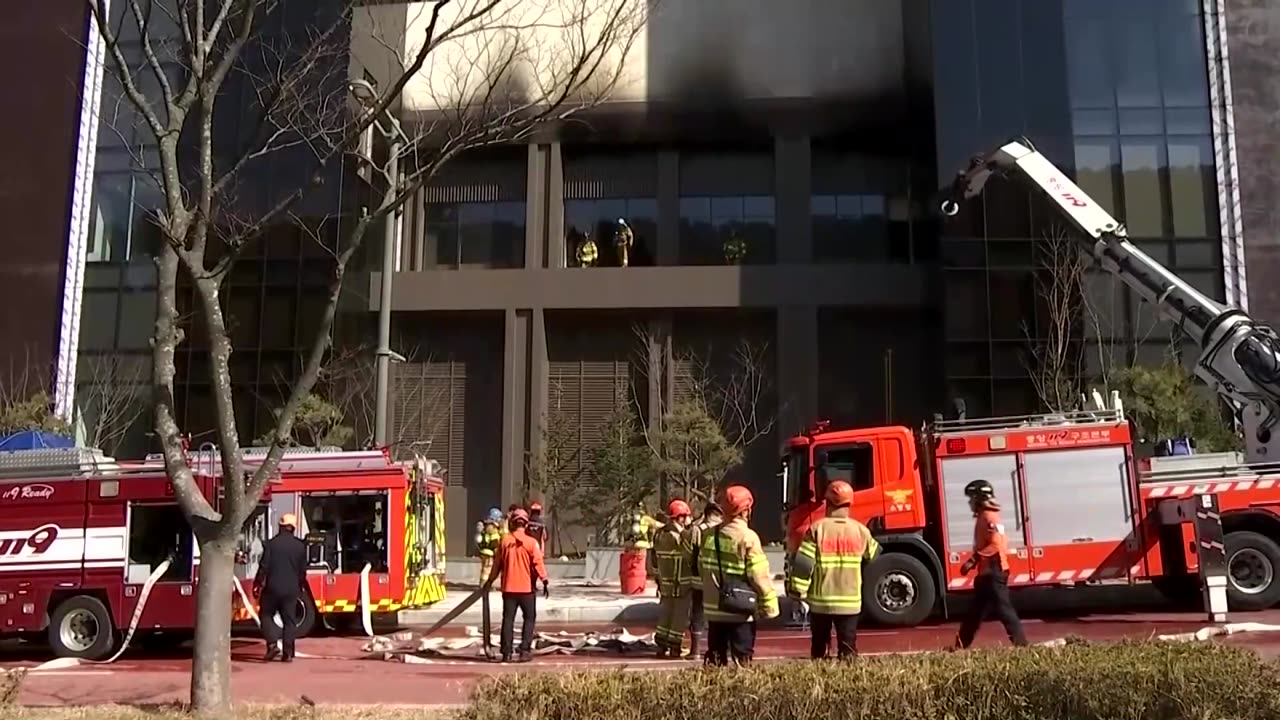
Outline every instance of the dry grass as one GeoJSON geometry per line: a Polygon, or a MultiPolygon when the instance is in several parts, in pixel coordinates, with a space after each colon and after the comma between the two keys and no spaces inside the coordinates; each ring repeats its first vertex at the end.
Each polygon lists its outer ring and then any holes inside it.
{"type": "MultiPolygon", "coordinates": [[[[457,714],[449,710],[378,706],[321,706],[313,707],[269,705],[247,705],[237,709],[236,717],[240,720],[453,720],[457,714]]],[[[192,720],[182,707],[172,706],[138,708],[128,706],[106,705],[102,706],[63,708],[5,708],[3,720],[192,720]]]]}
{"type": "Polygon", "coordinates": [[[747,718],[774,718],[892,720],[1273,720],[1280,717],[1280,666],[1263,661],[1254,653],[1208,644],[1132,643],[1117,645],[1070,644],[1066,647],[871,658],[850,664],[791,662],[758,665],[745,670],[694,669],[674,672],[515,673],[486,680],[474,689],[470,706],[461,713],[462,720],[688,720],[743,720],[747,718]]]}

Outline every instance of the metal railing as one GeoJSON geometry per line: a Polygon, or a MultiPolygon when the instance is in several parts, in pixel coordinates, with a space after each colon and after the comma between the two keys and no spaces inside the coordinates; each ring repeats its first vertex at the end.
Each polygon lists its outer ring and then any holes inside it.
{"type": "Polygon", "coordinates": [[[929,430],[936,433],[975,432],[986,432],[1041,427],[1056,427],[1102,423],[1117,424],[1125,422],[1122,411],[1114,409],[1059,412],[999,417],[987,417],[968,419],[934,421],[925,427],[929,430]]]}

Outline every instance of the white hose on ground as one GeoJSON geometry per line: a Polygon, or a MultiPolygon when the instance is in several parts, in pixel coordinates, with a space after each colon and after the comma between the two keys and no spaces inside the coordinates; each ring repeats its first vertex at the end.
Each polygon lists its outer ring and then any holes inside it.
{"type": "Polygon", "coordinates": [[[172,558],[167,558],[156,567],[143,584],[139,599],[131,618],[127,632],[120,647],[111,657],[101,660],[92,660],[76,658],[59,658],[44,663],[33,668],[29,672],[57,669],[77,666],[81,664],[109,664],[114,662],[122,656],[129,646],[138,628],[150,594],[155,584],[164,574],[172,564],[172,558]]]}

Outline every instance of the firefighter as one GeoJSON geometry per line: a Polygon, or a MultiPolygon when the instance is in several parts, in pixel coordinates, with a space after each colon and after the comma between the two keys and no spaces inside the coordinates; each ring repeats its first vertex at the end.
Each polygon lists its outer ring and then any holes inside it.
{"type": "Polygon", "coordinates": [[[493,560],[502,536],[502,527],[504,523],[503,513],[499,508],[494,507],[489,510],[485,520],[477,524],[477,530],[475,540],[478,552],[481,559],[481,568],[480,577],[482,583],[489,575],[493,564],[493,560]]]}
{"type": "Polygon", "coordinates": [[[657,560],[657,580],[661,611],[661,619],[655,633],[655,640],[658,646],[658,657],[680,657],[683,649],[685,631],[688,624],[690,594],[682,583],[684,572],[684,553],[681,545],[683,532],[690,525],[691,509],[683,499],[676,499],[669,502],[667,514],[670,521],[657,532],[654,542],[654,548],[657,560]]]}
{"type": "Polygon", "coordinates": [[[617,218],[614,240],[619,266],[624,268],[629,266],[629,254],[634,242],[634,233],[627,223],[624,218],[617,218]]]}
{"type": "Polygon", "coordinates": [[[971,645],[979,627],[988,614],[994,614],[1000,620],[1013,644],[1026,647],[1027,643],[1020,621],[1011,601],[1008,586],[1008,548],[1006,535],[999,514],[1000,506],[996,500],[993,486],[987,480],[974,480],[965,487],[964,491],[975,518],[974,545],[973,555],[961,565],[961,572],[966,575],[976,568],[979,573],[974,583],[974,593],[969,611],[960,626],[953,649],[965,649],[971,645]]]}
{"type": "Polygon", "coordinates": [[[598,250],[596,244],[591,238],[589,233],[583,233],[582,238],[577,245],[576,252],[576,256],[579,266],[584,267],[594,267],[598,259],[598,250]]]}
{"type": "Polygon", "coordinates": [[[259,598],[259,618],[266,645],[264,660],[269,662],[281,655],[284,662],[291,662],[295,655],[295,643],[300,599],[308,597],[306,586],[307,553],[306,544],[296,536],[297,518],[292,512],[281,515],[277,534],[266,544],[254,584],[254,595],[259,598]],[[274,618],[278,613],[281,627],[277,626],[274,618]]]}
{"type": "Polygon", "coordinates": [[[548,531],[543,518],[543,509],[541,503],[534,502],[529,505],[529,523],[527,529],[527,534],[535,540],[545,555],[547,547],[548,531]]]}
{"type": "Polygon", "coordinates": [[[502,537],[490,577],[491,584],[500,577],[503,602],[503,613],[500,638],[502,662],[511,662],[513,654],[515,616],[518,609],[522,620],[522,640],[519,662],[527,662],[532,659],[533,642],[536,631],[536,605],[535,582],[541,580],[544,598],[549,597],[549,582],[541,549],[526,532],[530,517],[524,509],[516,508],[508,519],[510,531],[502,537]]]}
{"type": "Polygon", "coordinates": [[[880,547],[868,528],[850,516],[850,505],[853,500],[853,487],[845,481],[834,481],[828,485],[825,496],[826,508],[825,517],[814,523],[806,533],[793,559],[787,590],[791,596],[808,601],[811,633],[811,658],[824,660],[828,655],[832,630],[835,631],[839,659],[856,658],[856,631],[862,603],[861,595],[863,563],[872,561],[880,553],[880,547]]]}
{"type": "Polygon", "coordinates": [[[699,569],[699,561],[703,536],[708,529],[718,526],[722,520],[721,508],[713,502],[708,502],[704,507],[700,522],[692,524],[681,534],[682,566],[682,583],[689,596],[689,613],[690,645],[688,657],[694,659],[698,657],[706,629],[706,623],[703,605],[703,593],[699,569]]]}
{"type": "Polygon", "coordinates": [[[728,264],[735,265],[740,264],[745,258],[747,248],[745,242],[738,236],[736,232],[731,231],[729,235],[723,242],[723,250],[725,259],[728,264]]]}
{"type": "Polygon", "coordinates": [[[644,502],[639,502],[633,516],[633,520],[626,538],[629,549],[648,551],[651,547],[653,531],[658,525],[658,521],[647,513],[644,502]]]}
{"type": "Polygon", "coordinates": [[[725,666],[732,660],[735,665],[748,665],[753,657],[756,637],[756,617],[773,618],[779,616],[779,602],[771,581],[772,575],[758,535],[747,526],[755,499],[746,487],[737,485],[726,488],[719,504],[726,519],[722,524],[705,532],[700,552],[700,570],[703,592],[703,605],[709,628],[707,664],[725,666]]]}

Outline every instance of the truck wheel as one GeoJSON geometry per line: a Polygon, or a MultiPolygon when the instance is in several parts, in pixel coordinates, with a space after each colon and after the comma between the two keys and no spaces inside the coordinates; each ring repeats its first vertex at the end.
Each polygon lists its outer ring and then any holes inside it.
{"type": "Polygon", "coordinates": [[[867,612],[873,621],[882,625],[911,627],[923,622],[932,613],[937,597],[937,592],[933,576],[924,563],[910,555],[890,552],[882,555],[870,563],[863,590],[864,597],[868,596],[867,612]]]}
{"type": "Polygon", "coordinates": [[[1269,608],[1280,602],[1280,545],[1266,536],[1257,533],[1241,531],[1226,534],[1225,546],[1228,574],[1228,600],[1231,609],[1248,610],[1259,610],[1269,608]]]}
{"type": "MultiPolygon", "coordinates": [[[[318,621],[318,607],[308,594],[298,599],[297,621],[295,625],[296,638],[308,637],[313,631],[318,621]]],[[[280,628],[280,621],[276,614],[269,618],[261,618],[262,622],[273,622],[280,628]]]]}
{"type": "Polygon", "coordinates": [[[92,596],[76,596],[67,599],[56,607],[50,618],[48,633],[48,642],[56,656],[92,660],[100,660],[109,657],[113,650],[116,640],[116,633],[110,613],[104,603],[92,596]]]}

